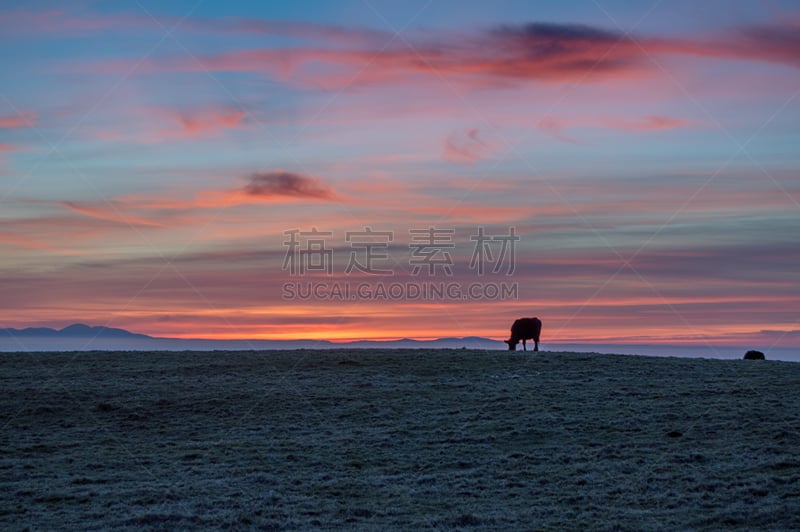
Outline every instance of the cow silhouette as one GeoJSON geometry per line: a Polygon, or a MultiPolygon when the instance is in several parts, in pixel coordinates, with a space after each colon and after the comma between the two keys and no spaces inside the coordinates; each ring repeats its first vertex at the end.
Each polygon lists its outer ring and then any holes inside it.
{"type": "Polygon", "coordinates": [[[509,351],[516,351],[516,347],[521,339],[523,348],[526,352],[526,339],[533,339],[535,343],[534,351],[538,352],[538,346],[540,338],[542,323],[537,317],[532,318],[521,318],[516,320],[512,325],[510,339],[503,341],[508,344],[509,351]]]}
{"type": "Polygon", "coordinates": [[[746,352],[743,358],[745,360],[765,360],[765,356],[763,352],[758,351],[754,350],[751,350],[746,352]]]}

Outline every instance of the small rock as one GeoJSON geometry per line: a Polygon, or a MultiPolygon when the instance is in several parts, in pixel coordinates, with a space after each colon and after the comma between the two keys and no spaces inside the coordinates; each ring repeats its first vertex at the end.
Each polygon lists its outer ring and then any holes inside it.
{"type": "Polygon", "coordinates": [[[683,437],[683,433],[678,431],[673,431],[675,430],[669,432],[665,435],[668,437],[673,438],[683,437]]]}

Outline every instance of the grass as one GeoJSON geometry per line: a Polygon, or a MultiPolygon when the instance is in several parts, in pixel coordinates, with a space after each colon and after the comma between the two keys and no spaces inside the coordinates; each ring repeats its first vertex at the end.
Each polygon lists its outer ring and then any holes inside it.
{"type": "Polygon", "coordinates": [[[215,528],[307,529],[311,528],[546,529],[650,530],[665,529],[800,529],[800,364],[559,353],[516,353],[461,350],[304,350],[287,352],[139,353],[21,353],[0,355],[0,529],[137,529],[215,528]]]}

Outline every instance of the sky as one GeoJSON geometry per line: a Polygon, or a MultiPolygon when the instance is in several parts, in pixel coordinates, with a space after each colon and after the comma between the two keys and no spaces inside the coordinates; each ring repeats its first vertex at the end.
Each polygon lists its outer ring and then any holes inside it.
{"type": "Polygon", "coordinates": [[[81,322],[166,337],[348,340],[477,336],[504,339],[514,318],[537,315],[543,322],[543,343],[588,342],[800,347],[800,8],[792,1],[664,1],[486,2],[361,0],[313,2],[132,1],[2,2],[0,17],[0,327],[61,326],[81,322]]]}

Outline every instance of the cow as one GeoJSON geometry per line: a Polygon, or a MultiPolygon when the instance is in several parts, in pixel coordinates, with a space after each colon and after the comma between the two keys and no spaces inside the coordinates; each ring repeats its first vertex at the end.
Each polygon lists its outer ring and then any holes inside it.
{"type": "Polygon", "coordinates": [[[516,351],[516,347],[520,340],[522,340],[524,350],[526,351],[526,339],[533,339],[535,343],[534,351],[539,352],[538,345],[540,338],[542,323],[537,317],[532,318],[521,318],[516,320],[512,325],[510,339],[503,341],[508,344],[509,351],[516,351]]]}
{"type": "Polygon", "coordinates": [[[765,360],[765,356],[763,352],[758,351],[754,350],[751,350],[746,352],[743,358],[745,360],[765,360]]]}

